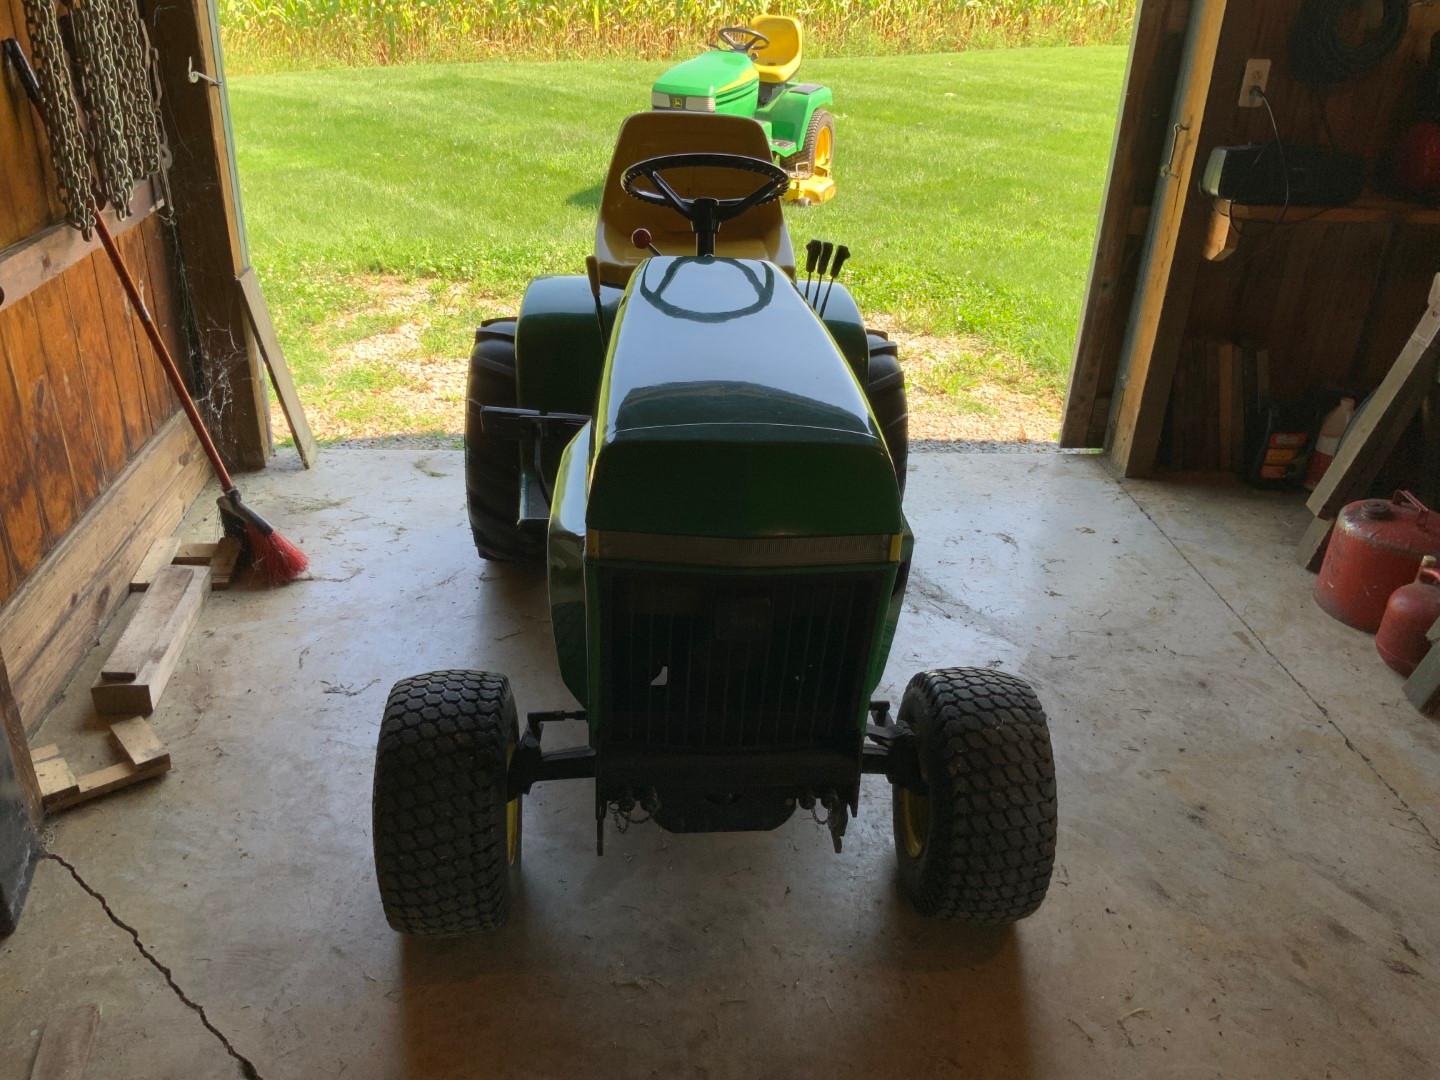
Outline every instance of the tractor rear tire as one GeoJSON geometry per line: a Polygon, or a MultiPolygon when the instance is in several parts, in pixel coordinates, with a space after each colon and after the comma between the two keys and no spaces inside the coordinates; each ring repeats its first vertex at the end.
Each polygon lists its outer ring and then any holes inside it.
{"type": "Polygon", "coordinates": [[[498,929],[507,921],[513,881],[520,859],[521,799],[507,800],[508,763],[518,740],[517,712],[506,677],[475,671],[439,671],[402,680],[392,688],[384,713],[378,742],[372,804],[375,864],[383,909],[392,929],[410,935],[451,935],[498,929]]]}
{"type": "Polygon", "coordinates": [[[903,371],[900,364],[897,345],[880,332],[867,329],[869,356],[866,396],[880,426],[893,463],[902,499],[906,488],[908,450],[908,411],[903,371]]]}
{"type": "Polygon", "coordinates": [[[520,481],[519,445],[484,434],[480,409],[486,405],[512,407],[516,405],[515,319],[486,320],[476,332],[476,341],[470,357],[465,434],[465,466],[468,515],[475,545],[482,558],[495,561],[531,561],[544,554],[541,539],[524,534],[518,524],[520,481]]]}
{"type": "Polygon", "coordinates": [[[835,126],[831,114],[823,108],[817,108],[813,114],[800,150],[794,156],[791,171],[798,176],[832,175],[835,139],[835,126]]]}
{"type": "Polygon", "coordinates": [[[1054,764],[1046,715],[1032,688],[1021,679],[995,670],[958,668],[916,674],[905,691],[898,719],[916,734],[921,775],[929,793],[922,796],[897,784],[893,789],[894,832],[901,888],[920,913],[988,927],[1013,923],[1037,911],[1049,888],[1056,848],[1057,810],[1054,764]]]}

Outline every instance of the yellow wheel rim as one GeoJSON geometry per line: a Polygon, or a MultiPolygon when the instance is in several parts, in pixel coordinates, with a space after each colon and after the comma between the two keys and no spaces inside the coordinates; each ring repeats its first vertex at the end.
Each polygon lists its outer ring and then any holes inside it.
{"type": "Polygon", "coordinates": [[[829,175],[832,167],[833,151],[833,135],[830,127],[821,127],[817,135],[814,157],[814,172],[818,175],[829,175]]]}
{"type": "Polygon", "coordinates": [[[901,836],[907,855],[913,859],[918,859],[924,851],[928,838],[930,822],[930,800],[926,797],[917,795],[907,788],[899,788],[901,816],[901,836]]]}
{"type": "MultiPolygon", "coordinates": [[[[506,802],[506,829],[507,865],[514,865],[518,855],[520,832],[520,796],[506,802]]],[[[507,748],[507,766],[506,773],[508,777],[510,763],[514,752],[514,746],[512,742],[507,748]]]]}

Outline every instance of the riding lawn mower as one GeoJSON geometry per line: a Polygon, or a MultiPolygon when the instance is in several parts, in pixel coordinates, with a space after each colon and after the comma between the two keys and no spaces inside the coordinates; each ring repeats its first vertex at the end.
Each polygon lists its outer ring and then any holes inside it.
{"type": "Polygon", "coordinates": [[[791,178],[783,198],[803,204],[823,203],[834,196],[836,189],[833,173],[835,126],[829,108],[834,99],[829,87],[794,81],[804,53],[800,22],[790,17],[766,14],[754,17],[747,26],[720,27],[708,51],[667,70],[652,86],[652,107],[658,110],[682,110],[743,116],[755,119],[764,128],[775,163],[785,169],[791,178]]]}
{"type": "Polygon", "coordinates": [[[838,854],[867,774],[889,780],[899,885],[921,913],[990,925],[1014,922],[1039,908],[1050,882],[1057,833],[1054,769],[1046,716],[1033,690],[1016,676],[987,668],[937,668],[912,677],[897,711],[875,698],[901,614],[914,541],[902,509],[907,444],[903,381],[893,343],[867,329],[839,275],[834,245],[810,246],[801,272],[778,203],[793,178],[772,160],[766,130],[751,118],[668,109],[635,115],[623,124],[605,184],[587,273],[533,280],[516,318],[483,323],[471,357],[466,439],[467,502],[474,541],[485,559],[546,565],[554,645],[563,682],[582,707],[529,713],[522,727],[509,682],[501,673],[443,670],[403,680],[391,691],[381,723],[374,784],[373,832],[380,896],[391,927],[408,934],[453,934],[495,929],[506,922],[520,860],[524,800],[536,783],[593,782],[597,853],[603,853],[608,821],[622,828],[646,819],[674,833],[776,830],[801,808],[824,822],[838,854]],[[584,726],[584,746],[547,749],[543,733],[558,723],[584,726]]]}

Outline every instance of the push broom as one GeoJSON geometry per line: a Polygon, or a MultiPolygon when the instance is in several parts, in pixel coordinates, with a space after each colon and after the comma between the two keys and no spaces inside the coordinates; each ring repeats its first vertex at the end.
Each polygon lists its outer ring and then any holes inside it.
{"type": "MultiPolygon", "coordinates": [[[[176,363],[158,329],[98,207],[93,217],[93,225],[134,311],[206,455],[223,494],[217,501],[226,533],[241,541],[254,569],[267,584],[276,585],[292,581],[308,568],[308,557],[259,514],[245,504],[208,431],[176,363]]],[[[45,126],[37,77],[18,41],[12,38],[4,40],[4,53],[14,68],[41,125],[45,126]]]]}

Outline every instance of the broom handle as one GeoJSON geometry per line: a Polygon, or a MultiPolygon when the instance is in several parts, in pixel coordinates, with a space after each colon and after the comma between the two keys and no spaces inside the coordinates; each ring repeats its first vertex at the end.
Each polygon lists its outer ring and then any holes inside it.
{"type": "Polygon", "coordinates": [[[189,420],[224,491],[228,493],[235,487],[177,366],[152,317],[101,213],[97,211],[94,220],[95,229],[110,259],[134,309],[189,420]]]}

